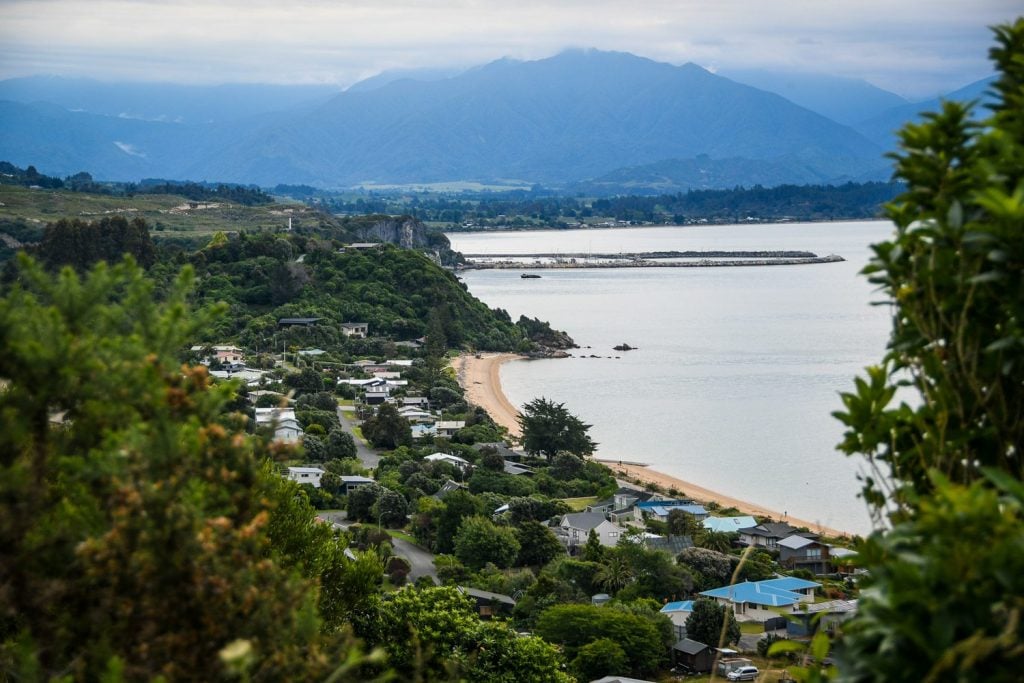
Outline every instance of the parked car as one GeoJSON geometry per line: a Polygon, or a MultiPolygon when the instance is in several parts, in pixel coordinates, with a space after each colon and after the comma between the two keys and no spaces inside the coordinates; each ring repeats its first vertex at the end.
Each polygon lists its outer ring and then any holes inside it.
{"type": "Polygon", "coordinates": [[[757,667],[751,666],[742,666],[730,672],[726,676],[728,681],[755,680],[759,674],[757,667]]]}

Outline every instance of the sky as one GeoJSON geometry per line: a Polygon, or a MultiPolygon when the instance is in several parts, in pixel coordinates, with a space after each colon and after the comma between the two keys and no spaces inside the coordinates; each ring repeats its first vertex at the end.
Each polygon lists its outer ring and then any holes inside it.
{"type": "Polygon", "coordinates": [[[0,0],[0,78],[45,74],[88,77],[111,81],[158,81],[195,84],[250,83],[329,83],[344,86],[389,69],[470,67],[500,58],[539,59],[571,47],[626,51],[673,64],[692,62],[714,71],[755,68],[787,72],[822,73],[863,79],[909,98],[924,98],[952,90],[989,75],[990,25],[1009,21],[1024,12],[1022,0],[631,0],[278,0],[0,0]]]}

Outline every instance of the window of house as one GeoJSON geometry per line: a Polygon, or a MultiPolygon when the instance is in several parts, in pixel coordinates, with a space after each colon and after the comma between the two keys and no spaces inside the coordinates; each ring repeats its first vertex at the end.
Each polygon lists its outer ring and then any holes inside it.
{"type": "Polygon", "coordinates": [[[821,557],[821,551],[820,547],[815,549],[807,549],[807,557],[816,559],[821,557]]]}

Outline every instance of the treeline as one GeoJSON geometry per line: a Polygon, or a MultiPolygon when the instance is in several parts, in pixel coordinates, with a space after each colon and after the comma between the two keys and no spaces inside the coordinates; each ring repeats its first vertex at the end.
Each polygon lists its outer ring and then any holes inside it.
{"type": "Polygon", "coordinates": [[[94,180],[90,173],[83,171],[63,178],[42,174],[32,165],[22,169],[7,161],[0,161],[0,184],[15,185],[48,189],[64,189],[68,191],[129,197],[139,194],[164,194],[179,195],[194,201],[228,201],[248,206],[262,205],[272,203],[274,198],[257,187],[232,184],[166,180],[162,179],[143,179],[140,183],[102,182],[94,180]]]}
{"type": "Polygon", "coordinates": [[[278,186],[275,191],[322,207],[334,213],[356,215],[368,213],[407,213],[421,220],[451,224],[453,229],[476,229],[482,227],[528,227],[532,225],[555,227],[573,227],[581,222],[592,223],[601,219],[633,223],[676,224],[744,221],[867,219],[881,216],[882,206],[901,192],[902,184],[881,182],[851,183],[840,185],[788,185],[717,190],[696,190],[655,196],[629,195],[605,198],[567,197],[537,188],[533,190],[501,193],[462,193],[458,195],[412,194],[349,196],[332,194],[301,186],[278,186]]]}

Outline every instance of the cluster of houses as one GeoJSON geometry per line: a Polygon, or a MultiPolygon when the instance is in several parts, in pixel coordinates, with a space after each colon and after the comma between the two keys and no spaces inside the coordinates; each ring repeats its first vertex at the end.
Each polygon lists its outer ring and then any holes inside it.
{"type": "Polygon", "coordinates": [[[250,368],[246,366],[244,354],[239,347],[232,345],[219,345],[209,346],[195,345],[190,348],[192,353],[201,355],[200,363],[207,366],[216,366],[217,369],[210,370],[210,376],[222,379],[235,379],[243,381],[250,386],[258,385],[266,372],[256,369],[250,368]]]}

